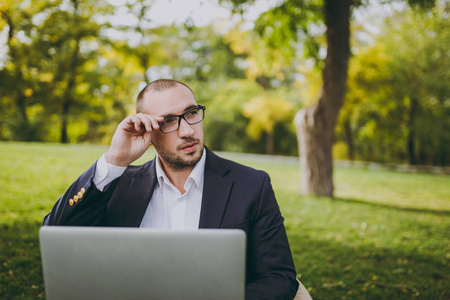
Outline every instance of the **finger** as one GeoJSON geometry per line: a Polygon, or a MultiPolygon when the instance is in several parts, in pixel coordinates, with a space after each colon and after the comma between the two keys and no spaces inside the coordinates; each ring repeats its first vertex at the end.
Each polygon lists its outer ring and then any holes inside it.
{"type": "Polygon", "coordinates": [[[152,119],[154,119],[154,117],[140,113],[136,115],[141,121],[143,125],[143,129],[144,127],[146,131],[149,132],[153,130],[159,128],[154,126],[154,122],[152,122],[152,119]]]}
{"type": "Polygon", "coordinates": [[[142,123],[140,119],[135,115],[131,115],[128,117],[127,124],[133,128],[134,128],[134,130],[138,132],[142,131],[141,127],[142,123]]]}
{"type": "Polygon", "coordinates": [[[146,132],[144,133],[144,137],[148,142],[148,147],[151,147],[152,146],[151,137],[151,132],[146,132]]]}
{"type": "Polygon", "coordinates": [[[164,121],[164,117],[154,117],[154,124],[155,122],[159,129],[159,122],[160,122],[164,121]]]}
{"type": "Polygon", "coordinates": [[[162,122],[164,119],[164,117],[153,116],[149,116],[152,123],[152,127],[156,129],[159,129],[160,125],[159,127],[159,122],[162,122]]]}
{"type": "Polygon", "coordinates": [[[159,129],[159,122],[163,121],[164,119],[163,117],[159,117],[141,113],[137,115],[145,125],[147,131],[151,131],[154,130],[159,129]]]}

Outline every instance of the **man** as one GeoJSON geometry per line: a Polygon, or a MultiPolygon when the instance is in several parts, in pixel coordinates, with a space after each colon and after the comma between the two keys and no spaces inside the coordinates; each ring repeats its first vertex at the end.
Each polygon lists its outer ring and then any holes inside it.
{"type": "Polygon", "coordinates": [[[203,121],[205,107],[197,104],[194,94],[188,86],[175,80],[161,79],[148,84],[139,94],[136,106],[137,114],[128,116],[118,126],[108,151],[67,190],[44,220],[44,225],[147,227],[173,229],[222,228],[238,228],[247,232],[247,262],[246,299],[293,299],[298,288],[294,266],[280,211],[267,174],[218,157],[204,146],[203,121]],[[129,165],[143,155],[150,145],[154,145],[157,155],[155,159],[141,166],[129,165]]]}

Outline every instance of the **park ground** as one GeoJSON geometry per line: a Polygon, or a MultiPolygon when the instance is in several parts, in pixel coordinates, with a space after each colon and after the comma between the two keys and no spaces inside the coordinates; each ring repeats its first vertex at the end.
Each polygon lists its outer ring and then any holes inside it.
{"type": "MultiPolygon", "coordinates": [[[[336,191],[334,199],[299,195],[300,172],[298,164],[289,160],[250,158],[242,155],[223,153],[224,156],[269,173],[283,215],[298,275],[314,299],[450,299],[450,176],[439,174],[407,173],[359,168],[335,168],[334,177],[336,191]]],[[[32,143],[0,143],[0,299],[45,299],[41,266],[38,233],[43,218],[72,182],[106,150],[106,146],[71,145],[32,143]]],[[[153,158],[154,153],[150,151],[136,163],[153,158]]]]}

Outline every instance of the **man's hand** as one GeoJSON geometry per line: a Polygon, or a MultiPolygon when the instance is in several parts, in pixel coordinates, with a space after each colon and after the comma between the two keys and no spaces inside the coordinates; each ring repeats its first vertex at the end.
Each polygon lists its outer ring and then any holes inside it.
{"type": "Polygon", "coordinates": [[[111,145],[105,156],[107,162],[117,166],[126,167],[142,156],[151,144],[151,133],[159,129],[159,122],[163,121],[164,117],[158,117],[140,113],[128,116],[120,123],[117,128],[112,139],[111,145]]]}

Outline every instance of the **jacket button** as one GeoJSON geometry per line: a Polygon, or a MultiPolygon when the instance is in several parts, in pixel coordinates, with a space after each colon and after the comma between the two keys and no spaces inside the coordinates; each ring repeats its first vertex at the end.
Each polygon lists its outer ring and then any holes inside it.
{"type": "Polygon", "coordinates": [[[73,198],[72,200],[71,198],[69,201],[70,206],[73,206],[74,202],[73,198]]]}

